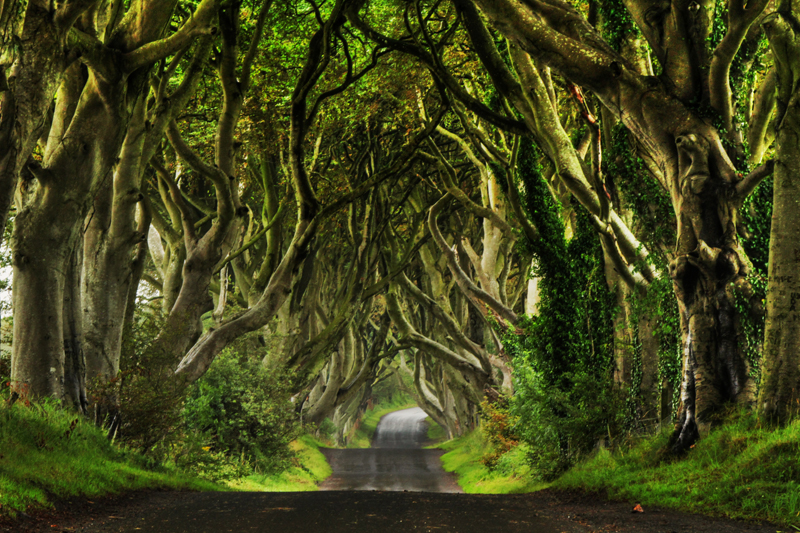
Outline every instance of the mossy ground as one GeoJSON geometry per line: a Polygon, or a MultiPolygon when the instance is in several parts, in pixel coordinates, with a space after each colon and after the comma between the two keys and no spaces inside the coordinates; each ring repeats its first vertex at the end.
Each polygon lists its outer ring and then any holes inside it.
{"type": "Polygon", "coordinates": [[[230,490],[223,486],[198,479],[177,469],[155,464],[140,455],[112,445],[101,431],[83,418],[59,408],[53,404],[33,404],[29,406],[19,403],[11,407],[0,407],[0,515],[14,517],[17,513],[52,507],[54,501],[71,497],[96,497],[149,488],[167,488],[189,490],[230,490]]]}
{"type": "Polygon", "coordinates": [[[682,458],[666,454],[669,431],[630,442],[612,451],[603,448],[549,484],[542,483],[527,464],[525,444],[520,445],[503,455],[492,470],[480,461],[489,448],[479,430],[437,446],[448,452],[441,457],[445,470],[457,473],[460,486],[468,493],[513,493],[537,491],[549,486],[555,489],[577,489],[601,493],[611,498],[714,516],[774,522],[800,532],[800,420],[780,429],[761,428],[753,414],[735,414],[703,438],[682,458]]]}
{"type": "Polygon", "coordinates": [[[575,488],[606,493],[611,498],[635,500],[643,505],[655,505],[710,515],[775,522],[800,530],[800,419],[784,428],[771,430],[760,427],[752,414],[737,415],[700,440],[684,457],[676,458],[664,454],[668,432],[644,440],[633,446],[614,451],[602,450],[585,462],[576,466],[553,483],[554,488],[575,488]]]}
{"type": "Polygon", "coordinates": [[[271,475],[262,475],[256,474],[228,483],[233,489],[249,491],[294,492],[318,490],[318,484],[332,474],[330,466],[318,448],[323,445],[308,434],[290,444],[296,455],[292,467],[282,473],[271,475]]]}
{"type": "Polygon", "coordinates": [[[537,480],[535,474],[525,460],[526,448],[522,445],[516,447],[502,456],[495,467],[490,469],[481,462],[481,458],[489,451],[489,447],[485,441],[482,433],[478,430],[462,437],[451,440],[437,446],[447,452],[441,458],[444,469],[457,474],[459,484],[466,493],[505,494],[531,492],[545,488],[547,485],[537,480]]]}

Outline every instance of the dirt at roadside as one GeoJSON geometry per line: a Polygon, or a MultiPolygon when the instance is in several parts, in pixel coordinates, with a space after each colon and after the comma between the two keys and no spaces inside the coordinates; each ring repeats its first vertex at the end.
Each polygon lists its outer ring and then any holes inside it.
{"type": "Polygon", "coordinates": [[[383,533],[417,531],[472,533],[497,532],[575,533],[598,532],[676,533],[693,532],[725,533],[744,532],[775,533],[783,529],[772,525],[713,518],[654,508],[644,508],[644,513],[632,512],[634,502],[610,502],[596,495],[582,493],[547,490],[535,493],[518,495],[476,495],[435,493],[342,491],[301,493],[199,493],[147,491],[95,500],[78,499],[61,502],[54,511],[44,512],[12,522],[0,522],[1,532],[126,532],[131,531],[169,533],[187,532],[260,531],[378,532],[383,533]]]}

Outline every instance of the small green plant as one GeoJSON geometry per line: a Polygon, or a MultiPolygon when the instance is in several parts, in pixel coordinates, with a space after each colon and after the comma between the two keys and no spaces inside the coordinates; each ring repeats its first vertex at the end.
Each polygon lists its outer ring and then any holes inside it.
{"type": "Polygon", "coordinates": [[[493,402],[485,400],[480,404],[481,410],[481,430],[488,445],[489,449],[481,458],[481,462],[490,469],[495,467],[503,455],[519,444],[519,439],[513,429],[519,418],[512,414],[510,408],[510,398],[502,396],[493,402]]]}

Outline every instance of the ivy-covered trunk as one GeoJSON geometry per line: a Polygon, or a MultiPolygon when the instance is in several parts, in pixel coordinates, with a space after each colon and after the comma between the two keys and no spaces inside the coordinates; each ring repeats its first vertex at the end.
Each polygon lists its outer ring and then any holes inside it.
{"type": "Polygon", "coordinates": [[[773,178],[774,193],[769,255],[769,287],[767,295],[767,312],[761,383],[759,398],[759,413],[762,419],[772,422],[784,422],[793,414],[800,412],[800,270],[800,185],[798,174],[800,167],[800,32],[798,28],[800,12],[800,2],[783,2],[788,10],[770,15],[764,23],[774,56],[778,79],[778,104],[775,171],[773,178]]]}
{"type": "Polygon", "coordinates": [[[751,402],[756,391],[741,343],[743,318],[734,302],[745,302],[745,314],[758,305],[747,277],[751,266],[739,242],[738,210],[743,200],[770,171],[762,167],[745,176],[736,168],[744,164],[744,152],[739,128],[733,126],[737,107],[732,88],[732,64],[748,32],[768,2],[730,2],[727,21],[722,21],[720,40],[711,33],[715,28],[710,4],[698,5],[698,16],[685,16],[686,10],[679,2],[668,2],[666,9],[654,11],[650,2],[631,0],[624,2],[631,19],[646,38],[663,72],[659,77],[645,75],[612,48],[599,32],[568,1],[554,0],[544,3],[513,0],[474,0],[499,31],[533,57],[593,94],[624,123],[640,143],[654,178],[669,194],[678,222],[678,236],[670,269],[680,309],[684,348],[683,359],[682,404],[673,443],[677,451],[691,445],[726,401],[751,402]]]}

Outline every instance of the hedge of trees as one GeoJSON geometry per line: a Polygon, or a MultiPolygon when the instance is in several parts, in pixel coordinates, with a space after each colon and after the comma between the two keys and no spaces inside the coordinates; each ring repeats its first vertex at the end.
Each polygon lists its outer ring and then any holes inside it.
{"type": "Polygon", "coordinates": [[[798,241],[800,192],[793,178],[800,170],[800,3],[796,0],[662,0],[306,0],[71,0],[60,3],[12,0],[0,4],[0,215],[8,222],[5,242],[13,267],[13,339],[9,370],[12,397],[53,397],[118,432],[134,432],[120,386],[139,361],[159,361],[147,375],[156,374],[165,394],[183,394],[210,369],[219,354],[245,337],[264,351],[263,367],[282,373],[304,423],[334,418],[342,432],[353,426],[377,382],[397,379],[451,436],[476,426],[481,401],[511,397],[521,437],[564,462],[606,435],[675,423],[673,450],[689,448],[731,403],[757,410],[766,424],[787,422],[798,410],[800,379],[798,241]]]}

